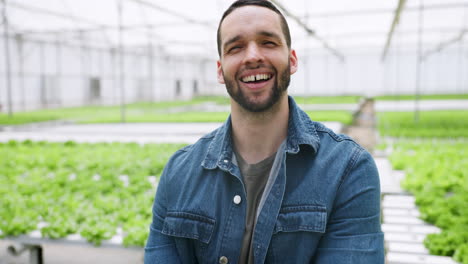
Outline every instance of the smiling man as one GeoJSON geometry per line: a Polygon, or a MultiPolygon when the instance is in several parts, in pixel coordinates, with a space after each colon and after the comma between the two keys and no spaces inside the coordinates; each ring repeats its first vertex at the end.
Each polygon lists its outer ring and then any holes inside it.
{"type": "Polygon", "coordinates": [[[160,181],[153,208],[153,218],[145,251],[145,263],[334,263],[384,263],[383,238],[380,227],[380,188],[377,170],[370,154],[346,136],[338,135],[318,122],[312,121],[287,94],[290,78],[297,70],[298,61],[295,51],[291,47],[291,38],[286,20],[277,8],[268,1],[256,0],[238,0],[225,11],[218,28],[218,44],[219,60],[217,64],[218,81],[224,84],[231,98],[231,114],[223,126],[202,138],[196,143],[176,152],[166,166],[160,181]]]}

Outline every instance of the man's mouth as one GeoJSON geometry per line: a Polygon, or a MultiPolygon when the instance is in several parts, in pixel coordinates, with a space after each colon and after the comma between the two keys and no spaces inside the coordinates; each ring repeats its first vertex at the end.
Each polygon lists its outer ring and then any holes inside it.
{"type": "Polygon", "coordinates": [[[244,83],[257,83],[270,80],[272,78],[272,74],[255,74],[253,75],[249,75],[241,78],[241,81],[244,83]]]}

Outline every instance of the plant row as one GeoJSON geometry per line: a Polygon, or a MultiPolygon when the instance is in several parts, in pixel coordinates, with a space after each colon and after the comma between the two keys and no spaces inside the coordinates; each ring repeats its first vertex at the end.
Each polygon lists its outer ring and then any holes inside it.
{"type": "MultiPolygon", "coordinates": [[[[210,98],[201,98],[188,101],[172,102],[150,103],[136,103],[125,106],[125,122],[133,123],[142,122],[224,122],[228,116],[230,112],[206,112],[198,110],[196,111],[189,110],[177,112],[170,111],[174,107],[178,108],[200,104],[207,103],[210,98]]],[[[14,113],[12,118],[5,114],[0,113],[0,125],[19,125],[29,123],[56,120],[65,120],[80,123],[117,123],[122,122],[121,109],[116,106],[90,106],[88,107],[67,108],[55,109],[47,109],[35,111],[14,113]]],[[[337,121],[346,124],[350,124],[352,120],[352,113],[345,111],[315,111],[309,113],[313,120],[320,121],[337,121]]],[[[228,99],[216,98],[213,99],[216,104],[221,104],[228,99]]]]}
{"type": "Polygon", "coordinates": [[[403,187],[414,194],[423,220],[441,228],[441,233],[427,235],[424,244],[433,255],[453,256],[455,260],[464,264],[468,264],[468,142],[464,141],[432,140],[423,140],[418,142],[401,141],[395,144],[393,152],[390,158],[394,168],[398,170],[405,170],[406,176],[402,183],[403,187]]]}
{"type": "Polygon", "coordinates": [[[464,110],[456,110],[454,111],[427,111],[419,112],[418,116],[413,112],[384,112],[378,114],[378,125],[379,131],[382,136],[413,138],[453,138],[468,137],[468,111],[464,110]]]}
{"type": "Polygon", "coordinates": [[[17,236],[39,230],[44,238],[63,238],[72,234],[79,234],[88,241],[97,245],[113,237],[119,228],[124,232],[123,244],[127,246],[143,246],[147,238],[148,228],[151,221],[151,208],[154,198],[157,179],[169,157],[184,145],[166,144],[150,144],[142,145],[127,143],[77,144],[73,142],[59,143],[35,142],[27,141],[21,142],[12,141],[0,144],[0,198],[0,237],[17,236]]]}

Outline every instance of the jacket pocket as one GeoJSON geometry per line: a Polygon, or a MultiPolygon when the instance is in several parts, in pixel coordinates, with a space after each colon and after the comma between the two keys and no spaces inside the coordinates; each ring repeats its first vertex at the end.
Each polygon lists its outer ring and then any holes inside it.
{"type": "Polygon", "coordinates": [[[325,206],[309,205],[303,205],[301,206],[290,206],[281,208],[280,212],[278,216],[274,230],[274,234],[281,232],[293,232],[306,231],[311,232],[324,233],[326,229],[327,219],[327,211],[325,206]]]}
{"type": "Polygon", "coordinates": [[[206,244],[208,244],[211,238],[215,224],[215,220],[208,217],[196,214],[183,212],[168,212],[164,220],[163,227],[161,232],[166,235],[185,238],[194,239],[206,244]]]}

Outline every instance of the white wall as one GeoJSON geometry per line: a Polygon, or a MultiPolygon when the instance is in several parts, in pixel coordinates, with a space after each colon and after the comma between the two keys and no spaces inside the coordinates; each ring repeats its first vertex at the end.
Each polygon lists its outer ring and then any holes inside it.
{"type": "MultiPolygon", "coordinates": [[[[86,46],[40,42],[26,39],[21,44],[15,39],[10,39],[10,54],[13,110],[18,111],[51,107],[62,107],[92,104],[120,104],[119,53],[113,53],[110,48],[94,48],[86,46]],[[98,100],[90,101],[90,78],[100,78],[101,95],[98,100]],[[41,100],[41,92],[45,83],[49,91],[44,94],[53,94],[48,100],[41,100]]],[[[292,76],[289,92],[296,95],[364,95],[368,96],[383,95],[414,94],[416,90],[416,49],[409,47],[396,46],[391,48],[385,62],[381,61],[382,47],[363,47],[341,50],[346,58],[344,63],[325,50],[297,51],[299,62],[298,72],[292,76]]],[[[170,56],[161,49],[155,46],[150,57],[148,47],[126,48],[124,59],[124,80],[125,102],[173,100],[186,100],[194,96],[193,82],[197,81],[199,95],[227,95],[225,87],[217,82],[216,73],[216,57],[210,59],[193,56],[170,56]],[[176,94],[176,81],[180,81],[180,94],[176,94]]],[[[453,45],[439,53],[430,56],[421,64],[421,94],[456,93],[468,93],[468,47],[466,41],[453,45]]],[[[0,36],[0,101],[2,112],[7,112],[7,97],[4,40],[0,36]]]]}
{"type": "MultiPolygon", "coordinates": [[[[337,58],[323,50],[317,51],[312,51],[307,54],[298,53],[299,63],[298,72],[291,79],[290,93],[294,94],[323,95],[364,95],[368,96],[383,95],[414,94],[416,90],[417,62],[417,53],[415,49],[393,48],[383,63],[381,59],[382,48],[376,48],[363,48],[351,49],[342,51],[345,55],[345,63],[340,62],[337,58]]],[[[456,45],[440,52],[431,55],[421,64],[420,89],[421,94],[435,94],[468,93],[468,49],[466,45],[461,47],[456,45]]]]}
{"type": "MultiPolygon", "coordinates": [[[[11,91],[12,95],[13,111],[20,111],[44,108],[67,107],[95,104],[121,104],[119,54],[107,49],[85,46],[65,44],[58,45],[54,42],[50,43],[24,39],[21,44],[14,39],[10,39],[9,43],[10,49],[11,91]],[[90,94],[90,78],[98,78],[100,82],[100,98],[91,101],[90,94]],[[22,44],[22,53],[18,48],[22,44]]],[[[126,47],[123,59],[123,85],[125,102],[174,100],[179,99],[189,99],[194,95],[193,84],[196,79],[199,91],[206,87],[206,83],[213,83],[207,76],[203,75],[204,67],[204,60],[196,57],[180,57],[168,56],[155,46],[151,57],[148,52],[148,47],[130,48],[126,47]],[[181,91],[177,97],[175,89],[177,79],[180,83],[181,91]]],[[[6,112],[8,104],[6,78],[6,67],[3,40],[0,36],[0,54],[2,54],[0,64],[0,101],[2,112],[6,112]]],[[[214,73],[212,80],[216,77],[214,73]]]]}

